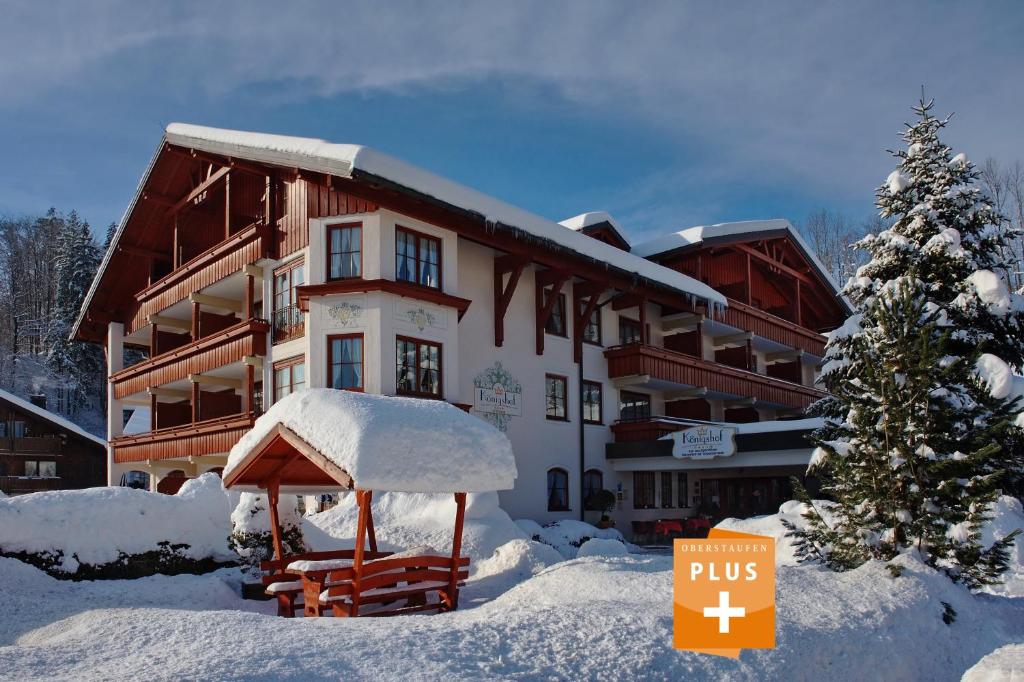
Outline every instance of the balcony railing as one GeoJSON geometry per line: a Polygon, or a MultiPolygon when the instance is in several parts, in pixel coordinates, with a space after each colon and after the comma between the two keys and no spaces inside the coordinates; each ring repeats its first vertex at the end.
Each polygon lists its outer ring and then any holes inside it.
{"type": "Polygon", "coordinates": [[[821,357],[824,353],[826,338],[822,335],[800,326],[795,323],[730,298],[728,307],[721,313],[721,321],[736,328],[752,332],[757,336],[821,357]]]}
{"type": "Polygon", "coordinates": [[[120,437],[111,441],[115,462],[126,462],[163,459],[173,459],[225,453],[251,428],[255,420],[255,413],[243,413],[195,423],[165,428],[136,435],[120,437]]]}
{"type": "Polygon", "coordinates": [[[789,407],[805,408],[816,401],[826,396],[825,392],[812,388],[705,360],[662,348],[638,343],[606,349],[604,354],[608,361],[609,377],[613,379],[634,376],[649,376],[653,379],[691,387],[705,387],[710,391],[744,398],[749,397],[764,403],[789,407]]]}
{"type": "Polygon", "coordinates": [[[272,317],[273,333],[273,343],[279,343],[304,336],[304,327],[305,317],[298,305],[293,305],[275,310],[272,317]]]}
{"type": "Polygon", "coordinates": [[[60,436],[50,435],[48,436],[6,437],[0,437],[0,451],[19,454],[28,453],[36,453],[59,454],[61,450],[62,440],[60,436]]]}

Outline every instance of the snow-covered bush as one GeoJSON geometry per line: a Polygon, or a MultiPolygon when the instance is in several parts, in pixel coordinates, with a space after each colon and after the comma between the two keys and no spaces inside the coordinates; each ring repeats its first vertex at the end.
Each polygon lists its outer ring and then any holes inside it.
{"type": "Polygon", "coordinates": [[[626,546],[620,541],[613,539],[591,538],[581,545],[577,553],[577,558],[593,556],[611,557],[616,556],[623,556],[628,554],[626,546]]]}
{"type": "MultiPolygon", "coordinates": [[[[274,552],[268,499],[265,494],[241,493],[240,500],[231,514],[231,532],[228,542],[229,546],[239,557],[243,572],[253,576],[260,575],[260,562],[272,559],[274,552]]],[[[294,554],[307,551],[302,531],[301,516],[298,509],[298,497],[293,495],[281,495],[277,505],[282,534],[282,545],[286,554],[294,554]]]]}
{"type": "Polygon", "coordinates": [[[589,540],[593,538],[618,541],[625,547],[625,540],[621,533],[614,528],[600,529],[590,524],[580,521],[568,519],[555,522],[542,526],[534,521],[525,519],[520,519],[515,522],[523,532],[533,540],[552,546],[564,557],[568,559],[575,558],[580,547],[589,540]]]}
{"type": "Polygon", "coordinates": [[[220,480],[215,474],[206,474],[184,484],[175,496],[127,488],[114,487],[42,492],[0,499],[0,554],[25,561],[59,578],[82,579],[112,579],[133,578],[160,573],[166,574],[207,572],[234,560],[226,545],[230,507],[220,480]]]}

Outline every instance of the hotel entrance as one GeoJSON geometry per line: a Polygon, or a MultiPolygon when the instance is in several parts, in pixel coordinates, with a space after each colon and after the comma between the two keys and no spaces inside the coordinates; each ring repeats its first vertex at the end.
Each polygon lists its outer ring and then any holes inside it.
{"type": "Polygon", "coordinates": [[[698,494],[700,498],[699,512],[716,519],[731,517],[741,518],[774,513],[783,502],[792,499],[792,487],[789,477],[777,477],[726,478],[704,479],[698,483],[701,488],[698,494]]]}

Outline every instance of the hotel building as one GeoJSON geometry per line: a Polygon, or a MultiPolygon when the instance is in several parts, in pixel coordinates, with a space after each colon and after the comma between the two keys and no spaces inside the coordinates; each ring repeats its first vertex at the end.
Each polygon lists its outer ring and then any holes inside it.
{"type": "Polygon", "coordinates": [[[162,138],[86,298],[74,336],[105,344],[109,371],[108,479],[114,484],[128,471],[147,472],[154,489],[224,466],[227,452],[264,408],[283,395],[308,387],[326,387],[449,401],[501,427],[511,439],[520,471],[514,490],[501,492],[501,504],[514,518],[598,520],[595,492],[609,489],[616,500],[611,516],[628,536],[632,522],[697,515],[748,515],[770,510],[789,495],[788,476],[802,475],[811,452],[805,437],[815,424],[801,415],[825,393],[815,386],[825,338],[850,313],[835,284],[793,227],[783,219],[696,227],[632,245],[614,219],[605,213],[586,213],[558,224],[368,148],[307,139],[171,124],[162,138]],[[126,410],[136,410],[129,433],[124,432],[126,410]]]}

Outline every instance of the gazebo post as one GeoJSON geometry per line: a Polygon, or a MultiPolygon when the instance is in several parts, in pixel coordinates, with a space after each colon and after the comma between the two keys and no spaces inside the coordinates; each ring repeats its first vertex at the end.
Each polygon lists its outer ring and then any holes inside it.
{"type": "Polygon", "coordinates": [[[267,485],[272,540],[277,560],[283,562],[284,556],[282,538],[282,533],[279,520],[278,506],[279,496],[279,480],[274,480],[267,485]]]}
{"type": "Polygon", "coordinates": [[[356,490],[357,502],[359,510],[353,560],[353,572],[351,606],[349,616],[358,617],[361,576],[364,557],[368,515],[372,497],[372,491],[366,490],[356,490]]]}
{"type": "Polygon", "coordinates": [[[368,504],[367,509],[367,529],[369,550],[375,554],[378,550],[374,526],[372,507],[373,506],[368,504]]]}
{"type": "Polygon", "coordinates": [[[465,512],[466,492],[458,492],[454,494],[456,505],[456,515],[452,549],[452,563],[449,580],[448,593],[451,611],[458,608],[458,577],[465,512]]]}

